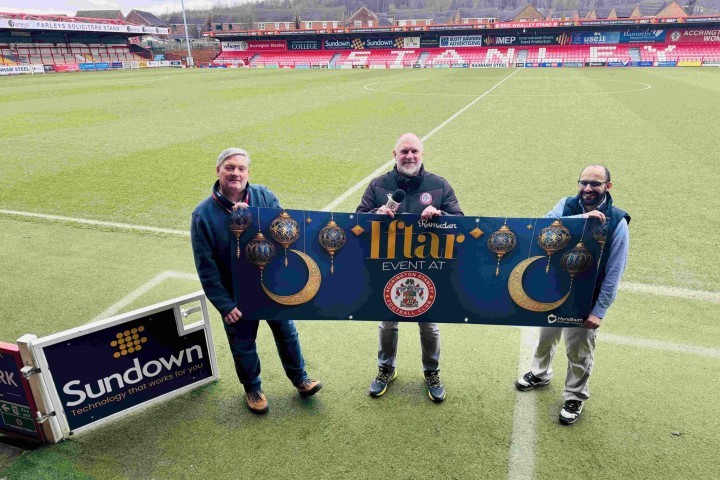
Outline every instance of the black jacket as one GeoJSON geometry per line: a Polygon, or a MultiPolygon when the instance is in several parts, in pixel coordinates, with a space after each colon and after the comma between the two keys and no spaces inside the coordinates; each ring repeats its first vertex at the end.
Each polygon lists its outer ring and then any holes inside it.
{"type": "Polygon", "coordinates": [[[406,198],[401,204],[397,213],[421,213],[429,204],[440,210],[442,215],[464,215],[459,205],[453,189],[444,178],[426,171],[423,165],[418,176],[408,177],[398,172],[396,167],[391,171],[372,180],[368,186],[355,213],[375,213],[379,207],[387,203],[389,195],[401,188],[406,192],[406,198]]]}

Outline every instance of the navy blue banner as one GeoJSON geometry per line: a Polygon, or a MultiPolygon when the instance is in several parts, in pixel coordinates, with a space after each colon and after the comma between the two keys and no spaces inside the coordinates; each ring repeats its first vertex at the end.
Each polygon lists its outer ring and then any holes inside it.
{"type": "Polygon", "coordinates": [[[618,44],[620,41],[620,32],[576,32],[572,34],[571,43],[577,45],[586,45],[609,44],[618,44]]]}
{"type": "Polygon", "coordinates": [[[44,353],[70,429],[77,429],[212,376],[212,366],[203,328],[179,337],[173,307],[118,325],[44,347],[44,353]]]}
{"type": "Polygon", "coordinates": [[[620,33],[619,43],[623,44],[634,43],[664,43],[666,38],[666,30],[629,30],[620,33]]]}
{"type": "Polygon", "coordinates": [[[321,44],[320,40],[289,40],[288,43],[288,50],[321,50],[321,44]]]}
{"type": "Polygon", "coordinates": [[[237,306],[245,319],[395,320],[506,325],[559,326],[580,325],[590,312],[600,245],[593,235],[592,223],[581,219],[511,219],[444,216],[425,222],[417,215],[399,215],[394,219],[380,215],[270,209],[245,209],[253,217],[235,216],[239,239],[228,233],[236,245],[232,254],[233,281],[237,306]]]}

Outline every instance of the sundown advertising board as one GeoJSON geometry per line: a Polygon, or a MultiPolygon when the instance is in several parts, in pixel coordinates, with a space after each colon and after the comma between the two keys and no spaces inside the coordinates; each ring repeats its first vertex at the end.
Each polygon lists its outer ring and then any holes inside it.
{"type": "Polygon", "coordinates": [[[669,39],[671,43],[720,43],[720,28],[692,28],[684,30],[673,30],[669,32],[669,39]]]}
{"type": "Polygon", "coordinates": [[[31,341],[31,346],[55,413],[65,434],[75,433],[124,415],[134,410],[191,390],[217,379],[217,367],[205,297],[202,291],[138,310],[31,341]],[[200,312],[200,320],[186,325],[184,318],[200,312]]]}

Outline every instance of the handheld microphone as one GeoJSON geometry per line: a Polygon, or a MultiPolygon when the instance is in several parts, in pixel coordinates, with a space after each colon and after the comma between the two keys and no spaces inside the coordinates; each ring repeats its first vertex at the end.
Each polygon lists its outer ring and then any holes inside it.
{"type": "Polygon", "coordinates": [[[406,192],[402,189],[398,189],[391,194],[387,194],[388,200],[385,206],[389,209],[396,213],[399,208],[401,203],[405,200],[406,196],[406,192]]]}

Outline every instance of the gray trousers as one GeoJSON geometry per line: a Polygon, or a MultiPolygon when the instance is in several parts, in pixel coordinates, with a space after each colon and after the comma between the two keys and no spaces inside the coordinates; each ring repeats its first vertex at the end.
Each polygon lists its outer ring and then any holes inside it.
{"type": "MultiPolygon", "coordinates": [[[[440,333],[437,324],[433,323],[429,323],[419,322],[423,367],[424,371],[439,371],[440,347],[440,333]]],[[[378,362],[380,367],[394,369],[396,365],[395,358],[396,360],[398,337],[398,322],[389,321],[379,322],[379,339],[378,362]]]]}
{"type": "Polygon", "coordinates": [[[563,400],[579,400],[584,401],[588,399],[590,395],[588,381],[591,374],[594,362],[594,353],[597,330],[580,327],[568,328],[560,328],[540,327],[539,339],[532,363],[531,370],[534,375],[544,380],[548,380],[553,377],[552,362],[561,336],[565,336],[566,353],[568,361],[563,400]]]}

